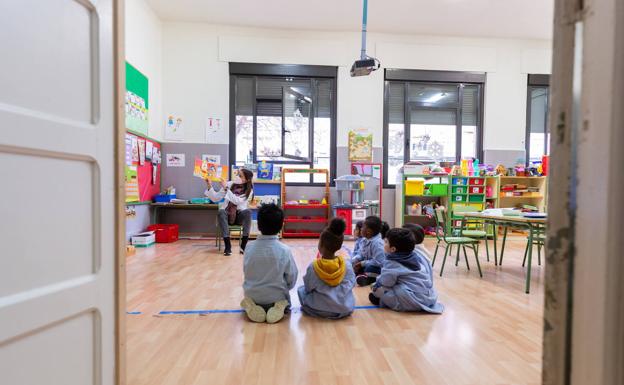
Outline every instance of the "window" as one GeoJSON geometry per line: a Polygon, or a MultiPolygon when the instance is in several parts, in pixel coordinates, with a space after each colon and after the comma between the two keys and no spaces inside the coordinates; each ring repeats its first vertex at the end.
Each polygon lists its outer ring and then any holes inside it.
{"type": "MultiPolygon", "coordinates": [[[[330,170],[331,181],[335,178],[335,152],[331,149],[336,147],[336,67],[288,65],[271,65],[230,63],[231,91],[230,159],[237,165],[266,161],[283,168],[320,168],[330,170]]],[[[324,183],[323,175],[292,174],[287,181],[291,183],[324,183]]]]}
{"type": "Polygon", "coordinates": [[[549,113],[549,75],[528,75],[527,100],[527,119],[526,142],[527,164],[536,161],[541,161],[543,155],[549,155],[550,134],[548,117],[549,113]]]}
{"type": "Polygon", "coordinates": [[[483,86],[486,76],[481,73],[472,73],[436,71],[395,70],[387,69],[385,75],[384,120],[384,146],[385,188],[394,187],[398,172],[406,161],[420,161],[457,162],[463,158],[481,157],[482,137],[483,86]]]}

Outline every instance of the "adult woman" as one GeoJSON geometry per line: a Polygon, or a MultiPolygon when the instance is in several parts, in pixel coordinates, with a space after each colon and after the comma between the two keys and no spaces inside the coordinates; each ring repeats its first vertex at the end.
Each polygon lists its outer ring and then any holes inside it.
{"type": "Polygon", "coordinates": [[[205,191],[205,195],[214,202],[219,202],[218,221],[218,225],[224,240],[225,248],[224,255],[231,255],[232,250],[229,229],[229,225],[242,225],[243,229],[243,235],[241,241],[241,254],[243,253],[248,240],[251,224],[251,212],[248,207],[249,203],[253,198],[253,173],[249,170],[242,168],[237,171],[233,181],[227,182],[223,180],[220,181],[222,187],[219,191],[215,191],[210,181],[207,180],[208,189],[205,191]]]}

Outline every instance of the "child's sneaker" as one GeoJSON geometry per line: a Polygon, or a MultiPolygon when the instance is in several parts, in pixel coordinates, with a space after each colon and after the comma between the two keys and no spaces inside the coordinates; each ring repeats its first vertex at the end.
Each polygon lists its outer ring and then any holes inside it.
{"type": "Polygon", "coordinates": [[[253,322],[262,323],[266,321],[267,315],[265,311],[262,307],[257,305],[251,298],[245,297],[241,302],[241,306],[245,311],[248,318],[253,322]]]}
{"type": "Polygon", "coordinates": [[[363,274],[356,277],[356,283],[360,286],[367,286],[375,282],[376,280],[376,278],[370,277],[364,274],[363,274]]]}
{"type": "Polygon", "coordinates": [[[266,322],[272,324],[280,321],[284,316],[285,310],[290,303],[286,300],[282,300],[275,303],[268,311],[266,315],[266,322]]]}
{"type": "Polygon", "coordinates": [[[369,293],[369,301],[373,304],[377,306],[381,305],[380,304],[380,299],[376,297],[373,293],[369,293]]]}

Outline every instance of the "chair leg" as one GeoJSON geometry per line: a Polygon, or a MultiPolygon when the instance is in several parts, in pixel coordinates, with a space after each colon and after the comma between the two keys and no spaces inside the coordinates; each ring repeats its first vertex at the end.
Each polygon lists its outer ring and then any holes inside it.
{"type": "Polygon", "coordinates": [[[461,245],[458,244],[457,247],[456,259],[455,266],[458,266],[459,259],[460,257],[460,253],[461,245]]]}
{"type": "Polygon", "coordinates": [[[442,276],[443,270],[445,265],[446,259],[449,254],[450,245],[448,243],[445,248],[445,253],[442,264],[440,272],[440,276],[442,276]]]}
{"type": "Polygon", "coordinates": [[[489,262],[490,261],[489,250],[487,234],[486,235],[484,239],[486,251],[487,262],[489,262]]]}
{"type": "Polygon", "coordinates": [[[540,243],[537,244],[538,254],[538,265],[541,266],[541,249],[542,247],[540,243]]]}
{"type": "Polygon", "coordinates": [[[502,243],[500,256],[499,261],[499,265],[503,266],[502,265],[502,264],[504,253],[506,242],[508,228],[506,225],[504,228],[503,239],[502,243]]]}
{"type": "Polygon", "coordinates": [[[527,240],[527,244],[525,248],[524,256],[523,260],[522,267],[525,267],[526,260],[527,258],[528,250],[530,246],[529,247],[529,243],[527,240]]]}
{"type": "Polygon", "coordinates": [[[478,253],[476,251],[475,249],[475,258],[478,268],[481,279],[483,276],[480,264],[478,257],[478,253]]]}
{"type": "Polygon", "coordinates": [[[437,255],[438,250],[440,246],[440,242],[438,239],[434,253],[434,255],[432,261],[432,268],[435,264],[435,262],[437,255]]]}
{"type": "MultiPolygon", "coordinates": [[[[470,269],[468,261],[467,254],[465,248],[466,248],[463,244],[462,246],[463,252],[465,259],[466,264],[467,266],[467,270],[471,270],[470,269]]],[[[477,251],[475,250],[474,245],[472,246],[475,251],[475,252],[477,251]]]]}

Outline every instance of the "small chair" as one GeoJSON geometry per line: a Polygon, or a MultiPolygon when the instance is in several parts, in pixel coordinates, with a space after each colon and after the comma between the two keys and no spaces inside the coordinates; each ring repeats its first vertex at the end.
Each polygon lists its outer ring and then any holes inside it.
{"type": "Polygon", "coordinates": [[[538,254],[538,265],[542,266],[541,265],[541,250],[545,245],[546,237],[545,232],[545,228],[539,228],[534,230],[533,241],[529,246],[530,240],[527,236],[527,246],[526,246],[523,260],[522,267],[525,267],[525,265],[529,249],[529,247],[537,246],[538,254]]]}
{"type": "MultiPolygon", "coordinates": [[[[487,224],[482,220],[472,219],[468,220],[464,219],[459,230],[460,237],[467,237],[479,240],[484,240],[486,249],[486,256],[488,263],[490,259],[489,254],[487,224]]],[[[457,206],[454,210],[455,214],[456,213],[474,212],[474,208],[457,206]]],[[[476,249],[478,254],[480,244],[477,244],[476,249]]],[[[459,257],[456,261],[456,265],[457,267],[459,257]]]]}
{"type": "Polygon", "coordinates": [[[457,259],[459,259],[460,248],[463,249],[465,259],[468,271],[470,269],[466,251],[466,247],[472,248],[475,254],[475,258],[481,278],[483,276],[477,252],[477,245],[479,244],[479,240],[462,236],[458,237],[448,236],[446,234],[447,217],[445,209],[439,208],[435,210],[434,219],[435,217],[436,226],[435,230],[436,234],[437,242],[432,263],[432,267],[434,265],[439,247],[445,247],[445,253],[440,272],[440,276],[442,276],[447,256],[451,254],[449,252],[452,245],[457,245],[457,259]]]}
{"type": "MultiPolygon", "coordinates": [[[[243,231],[243,227],[240,225],[228,225],[230,233],[231,236],[233,232],[237,234],[237,238],[240,244],[242,237],[243,231]]],[[[221,243],[222,235],[221,230],[218,224],[218,220],[217,219],[216,227],[217,231],[216,232],[215,244],[217,247],[219,252],[221,249],[221,243]]]]}

